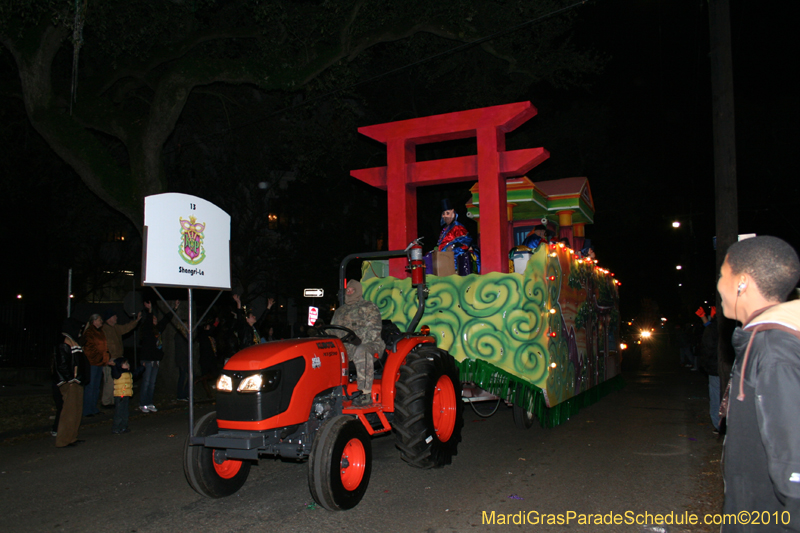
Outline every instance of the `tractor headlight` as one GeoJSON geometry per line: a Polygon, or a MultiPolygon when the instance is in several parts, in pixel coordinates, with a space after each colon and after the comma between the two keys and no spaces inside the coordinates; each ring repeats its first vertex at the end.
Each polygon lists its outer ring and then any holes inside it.
{"type": "Polygon", "coordinates": [[[257,392],[262,388],[263,378],[261,374],[255,374],[247,377],[242,380],[237,388],[237,392],[257,392]]]}
{"type": "Polygon", "coordinates": [[[235,389],[239,393],[247,393],[270,392],[278,388],[282,372],[278,369],[272,369],[253,373],[246,374],[234,371],[232,374],[221,374],[217,381],[217,390],[221,392],[231,392],[235,389]]]}
{"type": "Polygon", "coordinates": [[[216,387],[218,391],[227,392],[232,392],[232,381],[230,376],[223,374],[218,378],[216,387]]]}

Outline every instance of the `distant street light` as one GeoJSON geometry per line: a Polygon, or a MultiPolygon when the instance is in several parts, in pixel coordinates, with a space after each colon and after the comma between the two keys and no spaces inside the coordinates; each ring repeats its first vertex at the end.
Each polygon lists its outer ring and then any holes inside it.
{"type": "Polygon", "coordinates": [[[672,227],[675,228],[679,228],[681,225],[682,224],[678,221],[674,221],[673,223],[672,221],[672,227]]]}
{"type": "Polygon", "coordinates": [[[676,265],[676,270],[682,270],[682,266],[680,265],[676,265]]]}
{"type": "Polygon", "coordinates": [[[17,299],[22,299],[22,294],[17,294],[17,299]]]}

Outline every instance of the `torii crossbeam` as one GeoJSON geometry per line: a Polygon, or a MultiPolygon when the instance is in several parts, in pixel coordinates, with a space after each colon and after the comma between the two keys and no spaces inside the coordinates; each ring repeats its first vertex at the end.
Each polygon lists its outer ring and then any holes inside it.
{"type": "MultiPolygon", "coordinates": [[[[506,178],[522,175],[549,157],[549,152],[542,147],[505,152],[505,134],[512,131],[537,114],[536,108],[529,102],[515,103],[381,124],[359,128],[358,132],[387,145],[387,166],[350,171],[352,176],[373,186],[387,191],[388,203],[388,249],[402,249],[417,236],[417,213],[416,190],[418,186],[478,180],[481,193],[480,203],[482,272],[508,272],[508,224],[506,186],[506,178]],[[470,137],[477,137],[477,155],[421,162],[416,162],[416,145],[470,137]]],[[[405,278],[404,259],[390,260],[390,275],[400,279],[405,278]]]]}

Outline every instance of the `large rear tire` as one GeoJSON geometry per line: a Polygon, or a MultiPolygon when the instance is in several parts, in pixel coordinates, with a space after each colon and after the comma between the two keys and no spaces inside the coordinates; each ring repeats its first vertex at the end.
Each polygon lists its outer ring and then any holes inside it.
{"type": "Polygon", "coordinates": [[[516,386],[518,387],[515,393],[515,400],[512,411],[514,422],[517,428],[522,429],[529,429],[532,427],[535,417],[533,411],[526,411],[530,402],[530,398],[532,394],[529,390],[524,389],[521,384],[516,386]]]}
{"type": "MultiPolygon", "coordinates": [[[[214,449],[203,446],[190,446],[188,436],[185,443],[184,464],[184,472],[187,480],[192,488],[201,495],[212,498],[221,498],[235,493],[242,487],[248,476],[251,465],[249,461],[227,459],[223,456],[224,451],[214,449]]],[[[217,433],[216,411],[203,416],[196,424],[194,434],[203,437],[217,433]]]]}
{"type": "Polygon", "coordinates": [[[402,459],[418,468],[440,467],[452,463],[452,457],[456,455],[463,425],[463,405],[461,399],[461,383],[454,359],[445,351],[429,345],[421,345],[408,354],[405,363],[400,369],[395,402],[395,415],[393,423],[396,436],[396,446],[400,450],[402,459]]]}
{"type": "Polygon", "coordinates": [[[341,415],[326,421],[318,431],[309,458],[309,488],[315,501],[327,510],[333,511],[350,509],[358,504],[364,496],[370,480],[372,460],[371,449],[371,441],[369,435],[361,422],[349,416],[341,415]]]}

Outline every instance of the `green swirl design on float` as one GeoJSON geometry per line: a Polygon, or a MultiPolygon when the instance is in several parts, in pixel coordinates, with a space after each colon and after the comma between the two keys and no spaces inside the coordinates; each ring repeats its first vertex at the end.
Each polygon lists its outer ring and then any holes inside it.
{"type": "Polygon", "coordinates": [[[459,340],[462,348],[471,359],[480,358],[493,364],[497,364],[502,362],[505,356],[505,351],[504,344],[501,340],[501,332],[497,330],[494,324],[482,319],[475,319],[466,324],[461,330],[461,334],[459,340]]]}
{"type": "MultiPolygon", "coordinates": [[[[426,301],[426,315],[441,312],[452,312],[456,307],[456,305],[461,303],[461,298],[458,292],[458,288],[453,284],[436,282],[437,291],[431,291],[426,301]]],[[[449,278],[437,278],[433,276],[428,276],[428,280],[434,279],[441,280],[446,280],[449,278]]],[[[429,287],[432,281],[428,281],[429,287]]]]}
{"type": "Polygon", "coordinates": [[[430,327],[431,333],[438,339],[437,346],[453,354],[460,352],[460,348],[461,344],[458,337],[458,334],[461,328],[460,323],[454,316],[442,317],[444,316],[438,316],[429,320],[424,314],[422,323],[426,324],[430,327]]]}
{"type": "MultiPolygon", "coordinates": [[[[550,408],[575,396],[576,367],[570,357],[568,339],[564,338],[562,325],[578,330],[579,309],[584,301],[560,302],[562,277],[567,276],[569,291],[565,298],[586,298],[585,292],[581,292],[580,276],[593,276],[616,306],[618,299],[616,287],[610,277],[596,273],[593,265],[575,260],[566,249],[541,246],[532,254],[524,273],[490,273],[479,275],[437,277],[427,275],[426,282],[429,292],[420,325],[428,325],[440,348],[449,351],[459,363],[463,379],[476,381],[502,396],[516,389],[516,383],[546,391],[550,408]],[[501,383],[494,383],[494,376],[504,376],[501,383]],[[565,321],[565,308],[570,315],[565,321]],[[568,271],[562,272],[562,263],[568,271]]],[[[393,321],[402,331],[406,329],[417,310],[416,290],[412,288],[410,279],[380,278],[362,279],[365,299],[375,302],[381,310],[382,318],[393,321]]],[[[596,362],[590,361],[583,366],[583,371],[591,370],[596,362]]],[[[587,354],[586,347],[578,344],[578,353],[587,354]]]]}
{"type": "Polygon", "coordinates": [[[523,274],[523,294],[529,303],[538,308],[546,304],[546,287],[545,280],[543,276],[546,254],[538,253],[534,253],[530,259],[523,274]]]}
{"type": "Polygon", "coordinates": [[[491,317],[502,311],[510,311],[518,308],[522,294],[521,277],[517,276],[510,277],[506,275],[492,275],[497,273],[491,273],[483,276],[472,275],[467,277],[475,277],[474,281],[469,284],[469,290],[463,293],[464,307],[470,309],[470,316],[481,317],[491,317]]]}
{"type": "MultiPolygon", "coordinates": [[[[426,276],[429,293],[421,323],[429,326],[438,346],[452,354],[457,361],[480,360],[541,388],[546,388],[549,361],[547,332],[551,316],[546,302],[549,292],[546,279],[541,275],[547,255],[537,253],[532,256],[531,263],[542,267],[527,270],[524,275],[493,273],[480,275],[436,277],[426,276]]],[[[376,303],[381,311],[383,319],[391,320],[401,329],[406,329],[417,309],[416,292],[412,287],[410,279],[380,278],[373,277],[362,281],[365,298],[376,303]]]]}
{"type": "Polygon", "coordinates": [[[539,314],[526,309],[516,309],[507,314],[506,323],[507,331],[511,338],[522,343],[527,342],[539,336],[541,332],[540,329],[543,323],[539,314]]]}
{"type": "MultiPolygon", "coordinates": [[[[394,316],[396,314],[395,310],[398,306],[398,302],[395,301],[393,297],[393,284],[388,282],[384,283],[385,280],[380,278],[374,278],[379,282],[376,284],[372,285],[371,292],[369,299],[375,303],[383,313],[394,316]]],[[[404,325],[408,323],[405,321],[404,325]]]]}
{"type": "Polygon", "coordinates": [[[539,383],[546,379],[548,371],[548,357],[546,348],[540,344],[535,342],[519,346],[517,351],[514,355],[515,368],[513,374],[525,379],[533,383],[539,383]]]}

